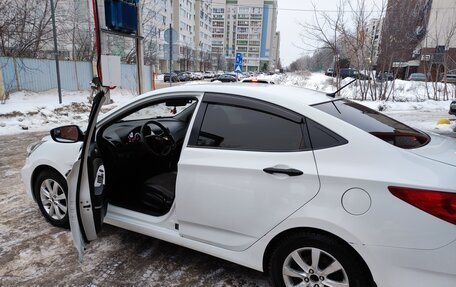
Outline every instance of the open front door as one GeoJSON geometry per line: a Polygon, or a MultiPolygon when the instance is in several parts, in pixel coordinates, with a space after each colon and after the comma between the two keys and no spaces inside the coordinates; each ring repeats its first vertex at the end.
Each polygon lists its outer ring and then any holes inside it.
{"type": "Polygon", "coordinates": [[[85,244],[96,239],[98,233],[101,229],[104,217],[106,213],[107,205],[104,165],[95,142],[96,124],[101,107],[108,97],[103,90],[95,96],[89,118],[88,125],[81,151],[80,158],[75,163],[67,178],[68,182],[68,197],[69,217],[71,230],[74,243],[79,255],[81,261],[85,248],[85,244]]]}

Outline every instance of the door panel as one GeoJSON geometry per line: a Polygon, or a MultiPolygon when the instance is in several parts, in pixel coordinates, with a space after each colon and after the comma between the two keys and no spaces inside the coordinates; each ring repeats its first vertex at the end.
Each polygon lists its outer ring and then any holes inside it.
{"type": "Polygon", "coordinates": [[[83,143],[79,160],[75,163],[67,179],[69,183],[68,198],[69,196],[69,218],[74,244],[79,254],[79,258],[82,259],[85,247],[85,243],[96,239],[105,215],[107,207],[104,168],[100,157],[98,154],[95,142],[96,123],[101,108],[103,104],[107,99],[107,95],[102,91],[95,96],[89,118],[88,125],[83,143]]]}
{"type": "Polygon", "coordinates": [[[314,197],[319,189],[319,181],[312,151],[289,153],[271,153],[236,151],[195,148],[185,148],[180,157],[176,197],[177,203],[177,214],[180,232],[183,236],[195,239],[225,248],[238,251],[246,249],[275,226],[314,197]],[[285,174],[270,174],[262,170],[269,167],[300,170],[304,174],[297,176],[289,176],[285,174]]]}
{"type": "Polygon", "coordinates": [[[179,232],[183,236],[235,251],[245,250],[266,233],[314,197],[319,189],[319,181],[314,158],[304,120],[302,116],[284,108],[262,101],[236,96],[211,94],[205,96],[197,114],[188,145],[183,149],[178,166],[178,176],[176,190],[176,213],[179,224],[179,232]]]}

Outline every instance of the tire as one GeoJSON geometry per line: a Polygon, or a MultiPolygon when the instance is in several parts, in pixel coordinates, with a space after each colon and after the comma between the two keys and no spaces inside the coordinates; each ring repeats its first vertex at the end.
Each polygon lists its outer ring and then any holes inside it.
{"type": "Polygon", "coordinates": [[[58,172],[51,170],[44,170],[38,175],[34,185],[34,189],[35,197],[41,212],[47,221],[57,227],[69,228],[69,222],[67,209],[68,205],[67,195],[68,195],[67,189],[68,191],[66,180],[58,172]]]}
{"type": "Polygon", "coordinates": [[[276,248],[272,251],[269,263],[269,272],[273,286],[281,287],[286,286],[295,286],[302,282],[303,284],[298,286],[320,287],[333,286],[364,287],[373,286],[369,270],[367,270],[361,258],[346,244],[338,240],[327,235],[311,232],[302,232],[286,237],[279,242],[276,248]],[[316,257],[318,263],[314,264],[311,259],[316,257]]]}

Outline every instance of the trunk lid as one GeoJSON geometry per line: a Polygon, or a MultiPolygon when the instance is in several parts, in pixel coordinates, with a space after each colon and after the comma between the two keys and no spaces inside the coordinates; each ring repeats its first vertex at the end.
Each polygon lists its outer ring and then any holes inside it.
{"type": "Polygon", "coordinates": [[[410,149],[411,152],[423,157],[436,161],[449,165],[456,167],[456,139],[449,137],[436,134],[429,134],[431,139],[429,143],[422,147],[415,149],[410,149]]]}

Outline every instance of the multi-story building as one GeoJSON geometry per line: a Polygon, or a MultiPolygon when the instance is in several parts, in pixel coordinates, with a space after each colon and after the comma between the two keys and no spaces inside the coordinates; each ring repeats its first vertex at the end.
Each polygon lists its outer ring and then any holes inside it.
{"type": "Polygon", "coordinates": [[[232,70],[234,67],[235,57],[236,53],[242,53],[244,58],[243,71],[266,71],[275,69],[277,62],[277,58],[279,46],[277,42],[278,38],[276,33],[277,21],[277,0],[225,0],[212,4],[212,12],[213,16],[212,29],[212,47],[213,61],[218,69],[225,69],[232,70]],[[222,65],[222,62],[227,63],[222,65]]]}
{"type": "Polygon", "coordinates": [[[438,80],[442,77],[443,73],[456,69],[456,1],[452,0],[432,0],[427,4],[430,6],[428,20],[425,26],[418,26],[417,30],[425,29],[424,37],[418,45],[414,48],[413,54],[419,61],[418,71],[429,74],[433,78],[438,80]]]}
{"type": "Polygon", "coordinates": [[[210,53],[212,49],[212,43],[211,39],[212,35],[211,27],[212,23],[212,0],[179,0],[169,1],[172,6],[171,20],[173,28],[178,32],[178,48],[177,59],[173,66],[175,70],[202,70],[207,69],[210,64],[210,53]]]}
{"type": "Polygon", "coordinates": [[[379,19],[380,18],[376,18],[370,20],[366,28],[366,38],[368,50],[368,56],[371,63],[372,67],[376,68],[378,58],[379,48],[381,41],[381,35],[383,23],[383,18],[379,19]]]}
{"type": "Polygon", "coordinates": [[[201,70],[199,71],[209,70],[211,67],[212,36],[212,0],[198,0],[195,4],[195,54],[196,64],[194,70],[201,70]]]}
{"type": "Polygon", "coordinates": [[[383,25],[377,69],[378,71],[394,70],[401,78],[407,78],[410,73],[419,72],[426,73],[431,79],[438,79],[439,75],[449,70],[456,69],[456,19],[454,16],[456,12],[456,1],[452,0],[418,0],[414,1],[402,0],[389,0],[386,16],[383,25]]]}

